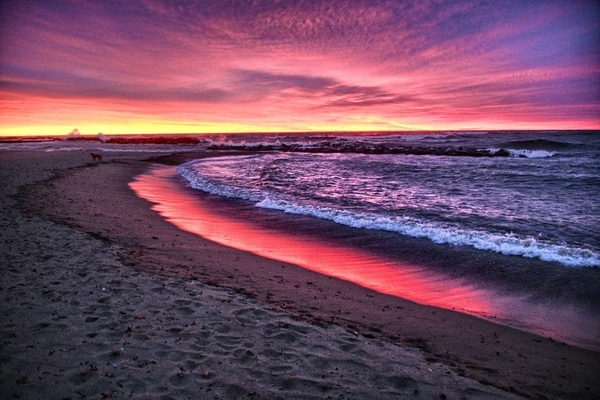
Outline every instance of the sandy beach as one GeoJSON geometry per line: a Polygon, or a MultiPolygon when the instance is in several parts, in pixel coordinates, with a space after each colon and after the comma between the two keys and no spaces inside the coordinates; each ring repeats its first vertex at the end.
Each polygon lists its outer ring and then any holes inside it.
{"type": "Polygon", "coordinates": [[[413,398],[482,399],[512,398],[555,399],[592,399],[600,397],[600,354],[453,311],[421,305],[288,264],[222,246],[175,227],[150,208],[152,204],[136,196],[128,184],[156,162],[173,165],[203,154],[183,154],[150,160],[147,153],[113,153],[101,163],[92,163],[88,152],[1,151],[0,156],[0,254],[2,279],[0,283],[0,398],[43,399],[159,398],[163,399],[312,398],[361,399],[413,398]]]}

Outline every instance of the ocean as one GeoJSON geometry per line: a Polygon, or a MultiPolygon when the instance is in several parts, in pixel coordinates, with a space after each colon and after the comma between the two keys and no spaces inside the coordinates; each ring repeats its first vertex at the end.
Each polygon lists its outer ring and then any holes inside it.
{"type": "MultiPolygon", "coordinates": [[[[209,199],[211,206],[241,221],[249,221],[259,228],[286,236],[310,237],[313,243],[325,243],[330,247],[356,249],[373,257],[357,268],[373,269],[378,261],[391,270],[408,265],[419,279],[450,282],[446,293],[433,302],[398,289],[402,296],[419,302],[452,308],[591,349],[600,348],[600,131],[532,131],[454,132],[247,134],[173,137],[160,140],[134,136],[113,142],[81,140],[0,143],[0,149],[54,151],[91,151],[109,153],[146,151],[152,155],[198,152],[211,157],[191,157],[175,171],[198,198],[209,199]],[[478,304],[487,304],[484,308],[470,307],[464,296],[455,296],[457,288],[476,294],[478,304]]],[[[273,259],[286,254],[286,244],[271,250],[273,259]]],[[[393,285],[388,271],[378,287],[386,294],[385,284],[393,285]]],[[[363,285],[361,275],[354,270],[348,279],[363,285]]],[[[423,286],[422,291],[439,290],[438,286],[423,286]]],[[[169,202],[168,196],[152,202],[169,202]]],[[[326,265],[318,271],[328,274],[326,265]]]]}
{"type": "Polygon", "coordinates": [[[220,150],[261,150],[258,154],[243,157],[233,156],[191,161],[179,167],[178,172],[190,182],[191,187],[216,195],[247,200],[259,207],[328,220],[352,227],[393,232],[402,235],[426,238],[434,242],[473,247],[481,250],[557,262],[568,267],[592,267],[600,265],[600,136],[586,133],[543,133],[521,132],[509,133],[454,132],[434,135],[348,135],[332,137],[304,136],[238,137],[210,146],[220,150]]]}

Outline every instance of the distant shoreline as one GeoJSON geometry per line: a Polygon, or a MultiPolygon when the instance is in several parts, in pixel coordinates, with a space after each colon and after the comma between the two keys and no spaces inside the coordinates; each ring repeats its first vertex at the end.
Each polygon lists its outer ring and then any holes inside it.
{"type": "Polygon", "coordinates": [[[238,132],[180,133],[166,133],[114,134],[89,134],[67,135],[28,135],[0,136],[0,143],[38,142],[43,141],[93,141],[118,144],[129,143],[172,144],[188,144],[196,142],[200,139],[208,137],[256,135],[279,135],[290,136],[306,134],[311,135],[324,135],[328,136],[341,135],[358,135],[362,134],[381,135],[396,135],[426,134],[430,135],[456,133],[504,133],[527,132],[549,133],[568,132],[600,133],[599,129],[491,129],[453,129],[449,130],[414,130],[392,131],[309,131],[303,132],[297,131],[275,132],[238,132]]]}

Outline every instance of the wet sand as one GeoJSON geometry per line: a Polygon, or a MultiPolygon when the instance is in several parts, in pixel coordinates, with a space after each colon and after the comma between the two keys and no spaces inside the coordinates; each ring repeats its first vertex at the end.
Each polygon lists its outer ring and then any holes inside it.
{"type": "MultiPolygon", "coordinates": [[[[522,275],[532,275],[526,271],[542,271],[548,268],[547,263],[454,246],[440,246],[426,239],[384,235],[379,231],[352,228],[329,221],[259,208],[249,202],[210,195],[188,187],[188,182],[180,176],[172,166],[155,165],[128,184],[136,194],[152,203],[152,209],[178,228],[226,246],[253,253],[263,257],[293,264],[317,273],[347,281],[378,292],[423,304],[467,313],[499,323],[596,351],[600,351],[600,328],[599,313],[568,301],[546,298],[542,301],[531,301],[535,287],[524,292],[508,290],[493,282],[487,284],[473,277],[455,277],[439,271],[432,264],[441,262],[446,270],[470,269],[465,260],[480,268],[487,264],[490,275],[501,266],[503,270],[509,261],[513,264],[521,260],[522,275]],[[419,250],[430,257],[413,263],[405,256],[409,249],[419,250]],[[374,252],[367,242],[378,241],[379,252],[374,252]],[[382,252],[382,248],[394,251],[394,256],[382,252]],[[476,252],[477,258],[467,258],[476,252]]],[[[576,298],[593,299],[597,296],[584,293],[579,289],[576,298]]],[[[591,272],[590,280],[597,279],[592,268],[582,272],[591,272]]],[[[563,273],[565,266],[553,266],[563,273]]]]}
{"type": "Polygon", "coordinates": [[[424,306],[302,268],[219,245],[178,228],[164,219],[128,187],[132,180],[151,166],[143,155],[113,154],[102,164],[89,163],[87,152],[66,154],[3,152],[0,158],[3,184],[2,203],[2,300],[4,305],[0,320],[2,397],[40,398],[51,387],[52,397],[94,397],[237,398],[246,396],[268,398],[401,398],[510,398],[517,395],[535,398],[596,398],[600,392],[597,372],[600,368],[600,354],[440,308],[424,306]]]}

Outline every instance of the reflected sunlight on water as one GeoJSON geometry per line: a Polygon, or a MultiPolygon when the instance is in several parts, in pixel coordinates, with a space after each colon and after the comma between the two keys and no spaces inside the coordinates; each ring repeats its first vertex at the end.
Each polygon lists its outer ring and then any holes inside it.
{"type": "Polygon", "coordinates": [[[260,256],[293,264],[323,274],[352,282],[379,292],[405,298],[419,303],[447,308],[454,308],[478,314],[496,314],[488,300],[489,295],[466,284],[440,276],[421,268],[383,259],[358,250],[315,240],[309,237],[291,236],[282,232],[271,231],[255,226],[250,222],[238,220],[217,213],[203,205],[199,196],[184,190],[172,178],[178,176],[173,168],[152,169],[150,174],[141,175],[129,185],[141,197],[155,203],[152,208],[179,228],[220,244],[256,254],[260,256]]]}
{"type": "Polygon", "coordinates": [[[590,329],[582,321],[583,317],[573,312],[563,312],[547,305],[533,304],[525,299],[503,295],[456,279],[449,278],[427,268],[382,258],[357,249],[328,243],[326,239],[295,235],[259,227],[250,221],[243,221],[219,212],[208,206],[198,194],[185,189],[175,167],[158,166],[135,178],[129,185],[138,196],[153,203],[152,209],[179,228],[220,244],[256,254],[263,257],[293,264],[329,276],[345,280],[382,293],[399,297],[422,304],[456,310],[482,317],[491,317],[496,322],[572,342],[586,341],[585,347],[597,347],[598,337],[593,345],[589,343],[590,329]],[[575,332],[579,327],[582,332],[575,332]]]}

